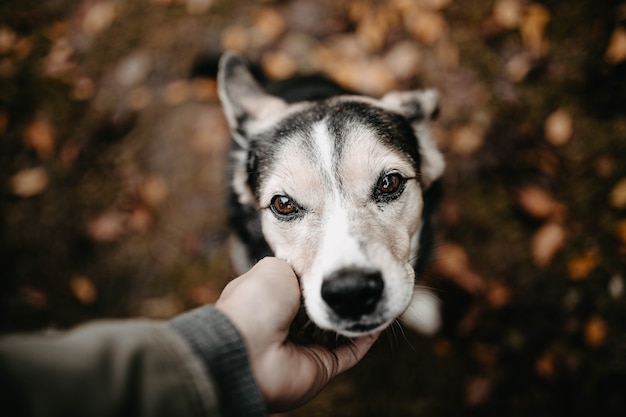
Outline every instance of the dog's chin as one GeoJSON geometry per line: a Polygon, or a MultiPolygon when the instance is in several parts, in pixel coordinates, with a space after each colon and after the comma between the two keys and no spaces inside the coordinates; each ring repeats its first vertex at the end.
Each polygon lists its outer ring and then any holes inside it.
{"type": "Polygon", "coordinates": [[[343,322],[339,323],[328,330],[330,330],[346,337],[353,338],[365,336],[381,331],[388,327],[391,321],[388,320],[384,321],[375,321],[347,323],[343,322]]]}

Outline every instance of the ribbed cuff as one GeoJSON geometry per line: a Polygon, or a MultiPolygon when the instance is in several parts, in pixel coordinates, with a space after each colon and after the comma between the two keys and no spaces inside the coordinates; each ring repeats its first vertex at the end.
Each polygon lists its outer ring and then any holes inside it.
{"type": "Polygon", "coordinates": [[[253,417],[266,415],[263,398],[250,369],[247,352],[244,342],[239,332],[225,315],[212,306],[205,306],[176,317],[169,321],[169,325],[188,342],[194,351],[203,362],[210,378],[214,381],[218,391],[221,413],[227,417],[253,417]]]}

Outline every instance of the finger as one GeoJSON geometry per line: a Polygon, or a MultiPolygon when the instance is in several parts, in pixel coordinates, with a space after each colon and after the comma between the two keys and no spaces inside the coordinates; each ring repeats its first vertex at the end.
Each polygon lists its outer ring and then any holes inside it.
{"type": "Polygon", "coordinates": [[[378,338],[380,333],[374,334],[353,339],[349,344],[343,345],[333,350],[320,346],[312,346],[308,348],[317,360],[316,361],[321,368],[319,371],[324,380],[323,385],[339,374],[351,368],[362,359],[374,343],[378,338]]]}

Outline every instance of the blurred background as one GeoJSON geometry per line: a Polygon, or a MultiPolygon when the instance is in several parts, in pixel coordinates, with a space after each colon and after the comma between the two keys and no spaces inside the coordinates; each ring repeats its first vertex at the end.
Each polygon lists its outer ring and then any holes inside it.
{"type": "Polygon", "coordinates": [[[625,1],[437,0],[257,0],[5,0],[0,3],[0,332],[68,327],[87,320],[109,317],[168,317],[215,300],[225,283],[234,276],[228,256],[225,194],[229,139],[215,94],[216,61],[222,50],[238,50],[273,80],[320,72],[355,92],[377,96],[394,89],[436,87],[441,93],[441,116],[432,129],[448,163],[438,221],[439,238],[436,261],[422,281],[441,297],[445,322],[440,332],[428,338],[394,324],[359,366],[335,380],[316,400],[287,416],[622,416],[626,415],[626,11],[625,1]]]}

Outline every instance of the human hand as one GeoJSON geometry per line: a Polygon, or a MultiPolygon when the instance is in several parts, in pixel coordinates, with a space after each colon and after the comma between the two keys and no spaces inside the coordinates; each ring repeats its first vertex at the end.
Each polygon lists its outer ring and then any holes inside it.
{"type": "Polygon", "coordinates": [[[313,398],[333,377],[355,365],[366,353],[378,337],[378,334],[353,339],[352,343],[332,349],[321,346],[299,346],[288,340],[289,328],[297,313],[300,306],[301,294],[297,279],[291,267],[285,262],[276,258],[265,258],[258,263],[248,272],[230,282],[223,291],[215,305],[220,310],[230,319],[240,332],[246,344],[252,370],[269,410],[275,412],[288,410],[303,404],[313,398]]]}

